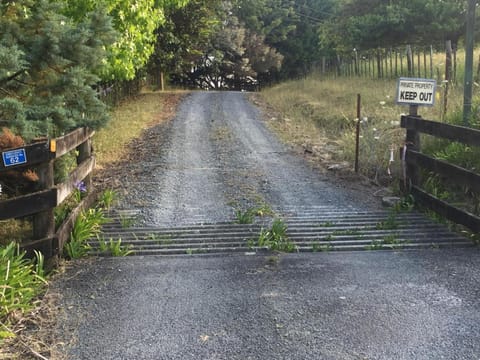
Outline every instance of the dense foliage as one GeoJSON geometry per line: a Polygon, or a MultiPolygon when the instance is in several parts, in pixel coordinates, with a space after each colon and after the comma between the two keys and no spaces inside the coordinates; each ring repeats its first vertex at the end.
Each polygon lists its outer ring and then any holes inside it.
{"type": "Polygon", "coordinates": [[[431,44],[451,40],[455,45],[463,36],[466,0],[289,0],[9,0],[0,2],[0,124],[29,139],[39,135],[58,135],[79,126],[99,127],[108,119],[107,109],[98,96],[99,84],[130,80],[148,72],[150,77],[170,79],[173,83],[204,88],[245,89],[284,79],[304,76],[325,57],[333,58],[356,49],[364,50],[415,43],[431,44]]]}
{"type": "Polygon", "coordinates": [[[100,127],[108,120],[107,108],[99,98],[96,88],[101,81],[131,79],[144,67],[152,55],[156,38],[155,30],[165,21],[164,8],[185,5],[186,0],[20,0],[16,1],[1,1],[0,6],[0,127],[7,127],[28,139],[41,135],[56,136],[80,126],[100,127]]]}

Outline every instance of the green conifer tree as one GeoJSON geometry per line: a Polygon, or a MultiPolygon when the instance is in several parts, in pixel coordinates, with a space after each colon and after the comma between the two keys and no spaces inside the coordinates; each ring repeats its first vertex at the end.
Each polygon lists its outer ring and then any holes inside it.
{"type": "Polygon", "coordinates": [[[89,126],[95,128],[105,123],[108,117],[106,106],[99,100],[94,86],[99,80],[97,75],[104,64],[107,55],[105,49],[117,39],[110,19],[104,12],[97,10],[91,13],[79,22],[75,22],[62,14],[62,5],[48,0],[20,0],[0,2],[0,127],[4,126],[28,139],[41,135],[56,136],[80,126],[89,126]]]}

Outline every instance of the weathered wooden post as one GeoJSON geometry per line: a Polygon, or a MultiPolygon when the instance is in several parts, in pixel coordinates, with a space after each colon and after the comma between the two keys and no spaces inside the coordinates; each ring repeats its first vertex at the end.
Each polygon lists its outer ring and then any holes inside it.
{"type": "MultiPolygon", "coordinates": [[[[406,135],[406,142],[405,146],[409,149],[420,152],[421,148],[420,139],[420,133],[415,129],[411,128],[407,128],[406,135]]],[[[420,178],[418,170],[416,166],[411,164],[407,164],[407,177],[410,181],[410,185],[418,185],[420,181],[420,178]]],[[[418,105],[409,105],[409,112],[408,116],[412,117],[421,118],[421,117],[418,113],[418,105]]]]}
{"type": "Polygon", "coordinates": [[[407,67],[408,76],[413,76],[414,67],[413,62],[413,54],[412,50],[411,45],[407,45],[406,51],[407,67]]]}
{"type": "MultiPolygon", "coordinates": [[[[92,142],[91,137],[87,137],[86,140],[77,147],[78,154],[77,159],[77,165],[79,165],[86,160],[89,159],[92,154],[92,142]]],[[[85,184],[88,191],[92,191],[92,177],[90,173],[84,180],[83,180],[85,184]]],[[[88,130],[87,128],[84,128],[85,136],[87,136],[88,130]]]]}
{"type": "MultiPolygon", "coordinates": [[[[55,226],[54,207],[36,214],[33,218],[33,240],[39,240],[53,237],[55,233],[55,226]]],[[[54,161],[53,159],[38,166],[36,170],[38,178],[39,178],[38,183],[40,190],[51,190],[54,186],[54,161]]],[[[46,259],[53,256],[54,249],[50,240],[40,249],[46,259]]]]}

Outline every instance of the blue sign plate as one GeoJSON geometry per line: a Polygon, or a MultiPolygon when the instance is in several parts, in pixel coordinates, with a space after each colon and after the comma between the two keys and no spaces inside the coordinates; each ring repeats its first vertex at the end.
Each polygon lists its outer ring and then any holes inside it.
{"type": "Polygon", "coordinates": [[[8,167],[17,165],[26,164],[27,162],[26,152],[25,149],[14,149],[16,150],[7,151],[2,153],[3,162],[5,167],[8,167]]]}

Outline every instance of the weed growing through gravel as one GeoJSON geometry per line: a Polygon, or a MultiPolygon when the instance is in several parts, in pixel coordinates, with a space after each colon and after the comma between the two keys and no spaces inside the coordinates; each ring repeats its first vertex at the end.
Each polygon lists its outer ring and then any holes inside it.
{"type": "Polygon", "coordinates": [[[273,251],[289,252],[293,252],[297,249],[295,245],[290,241],[287,235],[287,225],[280,219],[275,219],[270,229],[262,229],[258,238],[258,247],[266,247],[273,251]]]}
{"type": "Polygon", "coordinates": [[[109,239],[109,241],[105,241],[104,239],[98,238],[99,247],[100,251],[103,255],[110,255],[114,257],[124,257],[132,254],[131,246],[126,246],[122,245],[122,239],[115,240],[112,238],[109,239]]]}
{"type": "Polygon", "coordinates": [[[236,210],[235,214],[236,220],[235,218],[235,223],[240,224],[252,224],[257,217],[271,216],[275,214],[268,204],[262,204],[258,206],[249,208],[243,212],[241,209],[236,210]]]}
{"type": "Polygon", "coordinates": [[[252,209],[247,209],[246,211],[238,210],[234,213],[236,218],[235,223],[240,224],[251,224],[254,222],[255,216],[255,210],[251,208],[252,209]]]}
{"type": "Polygon", "coordinates": [[[162,234],[152,233],[145,236],[145,240],[147,240],[154,241],[156,244],[161,245],[167,245],[172,243],[173,242],[171,234],[162,234]]]}
{"type": "Polygon", "coordinates": [[[394,230],[398,228],[399,224],[396,217],[396,213],[395,212],[391,212],[388,217],[385,221],[382,221],[376,224],[376,229],[379,230],[394,230]]]}
{"type": "Polygon", "coordinates": [[[321,223],[317,224],[317,227],[326,228],[333,227],[334,225],[334,223],[330,221],[328,221],[321,223]]]}
{"type": "Polygon", "coordinates": [[[400,247],[398,246],[404,243],[398,239],[398,234],[390,234],[383,237],[383,244],[386,245],[390,245],[392,248],[396,247],[394,248],[400,247]]]}
{"type": "Polygon", "coordinates": [[[114,190],[110,189],[106,189],[108,190],[103,191],[99,199],[99,206],[107,211],[111,209],[111,208],[115,203],[118,199],[118,193],[114,190]]]}
{"type": "Polygon", "coordinates": [[[322,245],[318,243],[313,243],[312,246],[312,251],[315,252],[325,252],[332,251],[334,247],[333,246],[332,244],[328,243],[329,244],[324,244],[322,245]]]}
{"type": "Polygon", "coordinates": [[[374,240],[373,240],[370,245],[365,246],[365,249],[368,250],[381,250],[383,249],[383,245],[382,241],[374,240]]]}
{"type": "Polygon", "coordinates": [[[125,216],[120,216],[120,223],[122,228],[125,229],[133,227],[133,226],[135,223],[135,219],[131,217],[125,216]]]}

